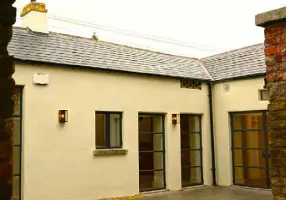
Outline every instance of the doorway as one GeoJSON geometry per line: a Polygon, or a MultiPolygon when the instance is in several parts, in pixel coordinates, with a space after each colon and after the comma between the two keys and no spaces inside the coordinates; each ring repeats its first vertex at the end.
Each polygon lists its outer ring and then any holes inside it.
{"type": "Polygon", "coordinates": [[[165,176],[165,140],[164,135],[164,115],[158,114],[139,114],[139,188],[140,192],[147,191],[165,189],[166,185],[165,176]]]}
{"type": "Polygon", "coordinates": [[[180,114],[180,121],[181,143],[181,175],[182,187],[192,186],[197,185],[203,185],[203,176],[202,153],[202,145],[201,116],[199,115],[180,114]]]}
{"type": "Polygon", "coordinates": [[[22,150],[22,91],[23,87],[16,87],[15,91],[14,102],[14,112],[12,117],[13,125],[12,145],[12,159],[11,157],[12,163],[12,181],[11,179],[12,187],[12,195],[11,200],[21,200],[21,166],[22,156],[21,158],[22,150]]]}
{"type": "Polygon", "coordinates": [[[254,111],[252,112],[245,112],[231,113],[231,123],[232,145],[233,180],[234,185],[238,185],[245,186],[261,188],[270,188],[269,168],[270,164],[269,157],[268,141],[267,130],[267,111],[254,111]]]}

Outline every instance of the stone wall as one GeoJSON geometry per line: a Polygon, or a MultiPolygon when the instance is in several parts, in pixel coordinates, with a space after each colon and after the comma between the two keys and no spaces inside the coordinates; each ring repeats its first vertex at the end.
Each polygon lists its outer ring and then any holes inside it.
{"type": "Polygon", "coordinates": [[[270,93],[270,103],[268,107],[269,115],[268,128],[269,126],[269,143],[271,166],[271,174],[270,172],[272,189],[275,200],[286,199],[286,7],[284,7],[279,9],[260,14],[256,16],[256,25],[265,27],[264,36],[265,34],[265,57],[267,76],[266,74],[267,86],[270,93]]]}

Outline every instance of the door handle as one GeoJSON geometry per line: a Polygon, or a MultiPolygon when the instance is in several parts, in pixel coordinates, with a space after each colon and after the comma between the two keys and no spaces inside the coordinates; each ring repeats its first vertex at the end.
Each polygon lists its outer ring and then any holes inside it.
{"type": "Polygon", "coordinates": [[[270,156],[271,156],[269,152],[264,151],[262,154],[262,157],[266,159],[270,158],[270,156]]]}

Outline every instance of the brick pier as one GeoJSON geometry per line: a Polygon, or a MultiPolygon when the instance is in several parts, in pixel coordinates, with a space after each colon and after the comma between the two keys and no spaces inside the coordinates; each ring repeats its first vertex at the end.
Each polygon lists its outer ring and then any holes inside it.
{"type": "Polygon", "coordinates": [[[265,36],[265,60],[267,67],[266,72],[267,88],[270,93],[270,103],[268,107],[269,115],[269,120],[268,124],[269,130],[269,140],[271,167],[271,179],[272,191],[274,196],[274,200],[281,200],[286,199],[286,7],[284,7],[279,9],[260,14],[256,16],[256,25],[265,28],[264,34],[265,36]]]}

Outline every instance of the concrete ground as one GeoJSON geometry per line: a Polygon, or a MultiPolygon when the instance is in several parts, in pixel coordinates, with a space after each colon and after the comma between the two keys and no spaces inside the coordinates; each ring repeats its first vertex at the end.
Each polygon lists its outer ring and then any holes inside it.
{"type": "Polygon", "coordinates": [[[145,197],[141,200],[272,200],[273,198],[271,190],[264,190],[248,188],[232,187],[198,187],[200,188],[195,188],[184,190],[186,191],[174,192],[162,192],[147,194],[143,194],[145,197]]]}

